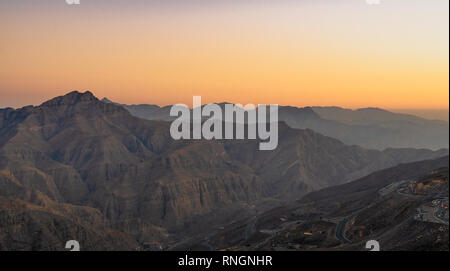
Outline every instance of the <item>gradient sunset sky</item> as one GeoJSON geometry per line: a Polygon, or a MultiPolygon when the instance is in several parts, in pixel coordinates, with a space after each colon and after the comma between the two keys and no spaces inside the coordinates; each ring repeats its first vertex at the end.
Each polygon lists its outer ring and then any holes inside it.
{"type": "Polygon", "coordinates": [[[375,107],[394,109],[448,110],[449,102],[449,0],[381,0],[381,5],[370,5],[364,0],[101,0],[81,0],[81,5],[67,5],[65,0],[1,0],[0,8],[0,107],[17,107],[41,102],[73,90],[90,90],[99,98],[105,97],[123,103],[147,103],[163,105],[178,103],[192,104],[192,95],[202,95],[203,102],[270,103],[299,106],[318,105],[332,105],[350,108],[375,107]]]}

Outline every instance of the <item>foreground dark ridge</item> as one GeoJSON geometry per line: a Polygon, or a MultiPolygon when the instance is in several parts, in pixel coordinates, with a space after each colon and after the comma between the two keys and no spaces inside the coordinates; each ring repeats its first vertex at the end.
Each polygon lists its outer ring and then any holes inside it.
{"type": "MultiPolygon", "coordinates": [[[[366,250],[365,245],[368,240],[378,240],[382,250],[405,250],[412,251],[441,250],[448,251],[449,226],[448,197],[449,193],[448,172],[449,161],[448,157],[405,164],[376,172],[350,183],[323,189],[306,195],[298,202],[285,205],[269,211],[256,214],[253,218],[236,222],[220,231],[210,239],[209,245],[218,249],[237,250],[366,250]]],[[[201,248],[204,243],[200,242],[189,247],[180,247],[180,249],[201,248]]]]}

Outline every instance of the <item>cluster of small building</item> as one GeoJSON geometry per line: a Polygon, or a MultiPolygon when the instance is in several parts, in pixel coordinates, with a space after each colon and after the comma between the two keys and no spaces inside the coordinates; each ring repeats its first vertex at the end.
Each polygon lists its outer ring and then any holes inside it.
{"type": "Polygon", "coordinates": [[[448,198],[447,200],[443,199],[436,199],[432,201],[432,205],[429,207],[436,207],[446,209],[448,210],[448,198]]]}

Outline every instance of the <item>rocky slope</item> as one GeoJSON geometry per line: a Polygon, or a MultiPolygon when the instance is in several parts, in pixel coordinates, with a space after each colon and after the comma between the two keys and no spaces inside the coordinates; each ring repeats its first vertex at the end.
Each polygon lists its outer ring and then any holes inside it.
{"type": "Polygon", "coordinates": [[[380,250],[444,250],[448,251],[449,228],[448,223],[448,170],[449,162],[448,157],[405,164],[376,172],[350,183],[323,189],[304,196],[300,201],[265,212],[257,213],[252,219],[239,221],[220,231],[210,239],[210,245],[218,249],[241,250],[366,250],[366,241],[375,240],[380,244],[380,250]]]}

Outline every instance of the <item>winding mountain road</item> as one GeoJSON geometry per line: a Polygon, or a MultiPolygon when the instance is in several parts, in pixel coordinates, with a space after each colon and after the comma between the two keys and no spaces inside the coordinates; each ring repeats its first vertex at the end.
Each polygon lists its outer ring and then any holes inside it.
{"type": "Polygon", "coordinates": [[[336,233],[335,235],[338,240],[345,244],[346,243],[350,243],[351,241],[345,237],[345,230],[347,223],[353,219],[356,215],[352,215],[343,219],[337,224],[336,229],[336,233]]]}

